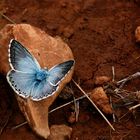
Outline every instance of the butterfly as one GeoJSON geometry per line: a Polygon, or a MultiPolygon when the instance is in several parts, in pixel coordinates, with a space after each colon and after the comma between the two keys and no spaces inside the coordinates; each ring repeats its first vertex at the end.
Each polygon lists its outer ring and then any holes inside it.
{"type": "Polygon", "coordinates": [[[48,97],[52,95],[58,90],[59,84],[71,70],[74,65],[74,60],[69,60],[62,63],[56,65],[49,69],[46,68],[42,69],[39,64],[37,60],[35,58],[22,44],[17,41],[13,39],[10,41],[9,48],[9,61],[11,69],[7,74],[7,76],[6,77],[8,82],[12,88],[18,95],[23,97],[24,98],[30,98],[35,101],[38,101],[48,97]]]}

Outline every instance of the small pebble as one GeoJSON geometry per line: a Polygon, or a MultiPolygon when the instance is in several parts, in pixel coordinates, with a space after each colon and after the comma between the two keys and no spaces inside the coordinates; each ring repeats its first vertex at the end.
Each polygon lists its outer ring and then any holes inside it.
{"type": "Polygon", "coordinates": [[[95,84],[98,85],[103,85],[105,83],[110,81],[112,79],[110,77],[104,76],[97,76],[95,79],[95,84]]]}
{"type": "Polygon", "coordinates": [[[72,27],[69,26],[65,28],[64,27],[63,34],[66,38],[70,38],[74,33],[74,31],[72,27]]]}
{"type": "Polygon", "coordinates": [[[68,122],[72,124],[76,122],[76,117],[75,112],[71,112],[71,113],[68,119],[68,122]]]}
{"type": "Polygon", "coordinates": [[[48,136],[48,140],[70,140],[71,135],[72,131],[72,128],[68,126],[64,125],[52,125],[50,129],[50,133],[51,131],[49,138],[48,136]]]}
{"type": "Polygon", "coordinates": [[[135,34],[136,42],[140,42],[140,26],[138,26],[135,31],[135,34]]]}
{"type": "Polygon", "coordinates": [[[109,103],[109,100],[103,88],[102,87],[99,87],[95,88],[95,89],[91,91],[90,97],[95,104],[105,113],[108,114],[112,114],[112,109],[109,103]]]}

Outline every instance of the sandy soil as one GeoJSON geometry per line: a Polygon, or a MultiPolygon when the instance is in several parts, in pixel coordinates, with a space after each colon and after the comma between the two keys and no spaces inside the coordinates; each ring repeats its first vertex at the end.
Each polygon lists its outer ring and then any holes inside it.
{"type": "MultiPolygon", "coordinates": [[[[71,1],[63,0],[22,0],[0,0],[0,11],[2,12],[16,23],[28,23],[40,28],[53,36],[57,35],[62,37],[64,41],[66,41],[72,50],[76,61],[74,79],[80,79],[80,86],[86,91],[92,90],[95,86],[94,81],[95,77],[104,75],[107,76],[112,77],[112,65],[115,69],[115,80],[117,81],[140,70],[140,46],[135,43],[134,31],[139,24],[140,26],[140,2],[137,0],[96,0],[69,0],[71,1]]],[[[112,116],[107,116],[111,123],[112,123],[116,130],[114,133],[107,124],[89,102],[87,99],[80,101],[80,113],[78,123],[70,124],[67,121],[67,117],[70,111],[70,106],[61,109],[49,115],[50,124],[66,124],[72,127],[73,131],[71,140],[140,140],[140,128],[136,124],[132,112],[119,122],[113,123],[112,116]]],[[[25,121],[25,120],[17,105],[17,103],[13,95],[11,90],[6,82],[5,77],[1,76],[0,81],[0,128],[4,128],[0,136],[0,140],[41,140],[41,138],[35,135],[27,124],[15,130],[11,129],[14,126],[25,121]]],[[[129,82],[126,87],[127,89],[135,91],[140,90],[140,80],[136,78],[136,80],[129,82]]],[[[0,19],[0,29],[10,22],[1,16],[0,19]]],[[[63,103],[62,99],[58,98],[52,108],[57,106],[63,103]]],[[[75,86],[74,90],[75,96],[82,95],[75,86]]],[[[127,108],[120,108],[117,110],[126,112],[127,108]]]]}

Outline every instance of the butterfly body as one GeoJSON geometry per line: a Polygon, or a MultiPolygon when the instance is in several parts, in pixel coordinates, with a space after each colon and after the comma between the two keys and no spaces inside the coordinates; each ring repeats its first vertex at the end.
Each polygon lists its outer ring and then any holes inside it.
{"type": "Polygon", "coordinates": [[[9,48],[9,60],[11,68],[7,75],[7,79],[10,85],[17,94],[25,98],[31,98],[31,99],[36,101],[41,100],[48,97],[52,95],[58,90],[59,84],[62,81],[72,68],[74,64],[74,60],[70,60],[56,65],[50,69],[44,68],[46,69],[41,68],[38,62],[37,61],[24,46],[17,41],[15,40],[11,40],[9,48]]]}
{"type": "Polygon", "coordinates": [[[49,72],[48,72],[44,70],[39,70],[41,71],[36,72],[35,76],[36,80],[41,81],[45,79],[47,79],[48,75],[49,77],[49,72]]]}

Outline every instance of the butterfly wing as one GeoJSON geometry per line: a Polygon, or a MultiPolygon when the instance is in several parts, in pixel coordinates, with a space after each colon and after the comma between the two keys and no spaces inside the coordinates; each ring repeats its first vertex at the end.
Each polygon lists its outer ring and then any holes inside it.
{"type": "Polygon", "coordinates": [[[65,62],[64,62],[57,65],[53,67],[49,70],[49,75],[48,80],[50,83],[51,84],[55,86],[59,84],[60,80],[61,82],[62,80],[69,72],[74,64],[74,60],[70,60],[65,62]]]}
{"type": "Polygon", "coordinates": [[[33,73],[40,69],[40,66],[37,61],[24,46],[17,41],[16,40],[12,40],[10,41],[9,50],[9,60],[11,68],[15,70],[27,73],[33,73]]]}
{"type": "Polygon", "coordinates": [[[45,78],[43,81],[39,81],[35,79],[35,74],[28,73],[24,73],[17,71],[12,70],[8,72],[7,76],[7,80],[10,85],[15,92],[19,95],[25,98],[31,97],[30,98],[33,100],[38,101],[43,99],[54,94],[57,89],[57,86],[52,86],[45,78]]]}
{"type": "Polygon", "coordinates": [[[35,83],[32,90],[31,95],[32,100],[37,101],[41,100],[47,97],[51,96],[57,91],[58,87],[59,86],[52,86],[47,80],[46,78],[45,80],[44,80],[41,82],[40,83],[38,82],[35,83]]]}
{"type": "Polygon", "coordinates": [[[29,97],[31,93],[31,90],[34,84],[35,80],[35,75],[30,73],[24,73],[12,70],[8,72],[7,76],[7,80],[10,85],[15,92],[21,96],[25,98],[29,97]]]}

